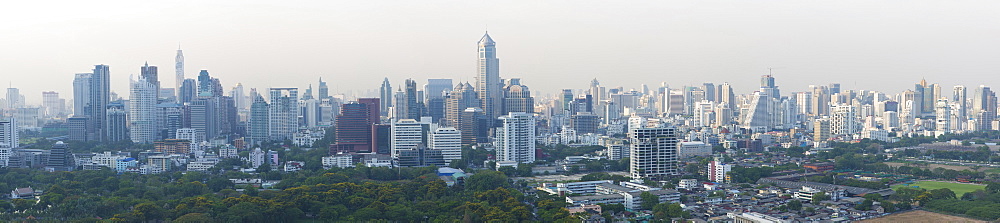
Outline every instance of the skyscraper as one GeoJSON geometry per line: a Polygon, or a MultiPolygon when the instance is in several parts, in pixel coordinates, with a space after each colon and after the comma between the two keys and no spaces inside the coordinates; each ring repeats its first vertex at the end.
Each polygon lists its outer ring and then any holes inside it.
{"type": "Polygon", "coordinates": [[[298,88],[270,88],[269,120],[269,138],[272,140],[281,140],[290,139],[298,130],[298,88]]]}
{"type": "Polygon", "coordinates": [[[140,77],[155,86],[155,99],[158,99],[159,97],[160,82],[158,78],[158,70],[156,66],[149,66],[147,61],[141,69],[140,77]]]}
{"type": "Polygon", "coordinates": [[[330,149],[331,155],[340,152],[362,152],[369,151],[373,152],[377,151],[374,144],[373,125],[380,124],[380,113],[379,109],[381,104],[378,98],[360,98],[356,101],[342,105],[341,113],[337,117],[335,133],[336,135],[336,144],[332,145],[330,149]]]}
{"type": "Polygon", "coordinates": [[[444,116],[445,110],[445,95],[452,90],[452,79],[427,79],[428,83],[424,85],[424,104],[426,108],[426,115],[432,117],[433,122],[440,123],[444,116]]]}
{"type": "Polygon", "coordinates": [[[413,150],[422,145],[427,146],[427,134],[429,130],[428,126],[431,124],[411,119],[401,119],[392,123],[391,124],[391,154],[393,158],[399,158],[399,154],[403,151],[408,150],[413,150]]]}
{"type": "Polygon", "coordinates": [[[495,42],[487,33],[478,41],[478,71],[477,84],[476,88],[480,97],[481,107],[487,116],[493,118],[501,116],[501,109],[502,105],[501,96],[501,89],[502,85],[499,74],[499,60],[496,56],[495,42]]]}
{"type": "Polygon", "coordinates": [[[441,123],[445,126],[453,127],[457,127],[460,125],[459,118],[461,113],[470,107],[478,107],[481,105],[477,93],[472,85],[466,82],[456,85],[454,89],[446,96],[445,103],[444,119],[441,123]]]}
{"type": "Polygon", "coordinates": [[[318,93],[318,99],[323,100],[323,99],[327,99],[330,97],[329,92],[329,88],[326,82],[323,81],[321,77],[319,78],[318,93]]]}
{"type": "Polygon", "coordinates": [[[20,108],[24,106],[24,103],[21,95],[18,88],[8,88],[6,98],[8,103],[7,108],[14,109],[20,108]]]}
{"type": "Polygon", "coordinates": [[[975,117],[978,125],[975,130],[979,130],[979,131],[992,129],[992,122],[995,118],[997,114],[997,97],[990,87],[981,84],[976,90],[973,96],[972,113],[975,117]]]}
{"type": "Polygon", "coordinates": [[[422,115],[422,103],[418,100],[416,82],[411,79],[406,79],[404,86],[404,97],[400,104],[397,104],[396,108],[397,113],[396,118],[397,120],[406,119],[419,119],[422,115]]]}
{"type": "Polygon", "coordinates": [[[462,157],[462,139],[460,131],[453,127],[443,127],[437,129],[429,135],[428,143],[428,147],[432,149],[441,151],[443,158],[448,165],[455,160],[460,160],[462,157]]]}
{"type": "Polygon", "coordinates": [[[630,129],[629,138],[631,147],[630,152],[629,171],[633,179],[648,179],[653,180],[662,179],[668,176],[677,174],[678,146],[678,142],[676,130],[672,128],[638,128],[634,129],[630,129]]]}
{"type": "Polygon", "coordinates": [[[179,104],[189,103],[194,100],[197,96],[198,89],[197,88],[197,82],[193,79],[183,79],[181,86],[178,90],[179,98],[178,97],[179,104]]]}
{"type": "Polygon", "coordinates": [[[106,120],[107,116],[107,108],[110,101],[110,73],[108,65],[96,65],[90,79],[89,90],[87,98],[90,100],[86,106],[90,108],[87,114],[88,120],[88,124],[92,126],[89,130],[93,133],[93,137],[87,138],[104,142],[107,135],[108,123],[106,120]]]}
{"type": "Polygon", "coordinates": [[[502,126],[497,128],[495,133],[494,144],[496,152],[496,158],[498,163],[531,163],[535,161],[536,152],[535,149],[536,138],[535,133],[536,125],[534,115],[530,113],[516,112],[512,112],[507,115],[497,118],[502,122],[502,126]]]}
{"type": "Polygon", "coordinates": [[[517,112],[534,113],[534,99],[532,96],[528,87],[520,84],[520,78],[512,78],[508,80],[508,84],[503,89],[503,109],[504,113],[517,112]]]}
{"type": "Polygon", "coordinates": [[[258,145],[262,142],[268,140],[268,129],[269,124],[268,115],[269,110],[267,102],[255,89],[251,89],[251,96],[252,101],[250,107],[247,123],[247,137],[249,145],[258,145]]]}
{"type": "Polygon", "coordinates": [[[47,116],[61,117],[64,113],[65,104],[64,100],[59,98],[59,93],[54,91],[48,91],[42,92],[43,100],[43,105],[45,108],[45,112],[47,116]]]}
{"type": "MultiPolygon", "coordinates": [[[[158,130],[156,123],[156,115],[155,110],[157,103],[157,87],[155,83],[147,79],[148,75],[143,75],[137,80],[131,80],[130,93],[129,108],[130,137],[133,142],[146,144],[151,143],[156,140],[156,134],[158,130]]],[[[145,73],[148,66],[144,66],[143,72],[145,73]]],[[[155,77],[155,67],[153,67],[154,73],[152,77],[155,77]]]]}
{"type": "Polygon", "coordinates": [[[180,89],[185,81],[184,66],[184,57],[181,49],[179,47],[175,59],[175,89],[177,89],[178,99],[179,100],[184,97],[180,89]]]}
{"type": "Polygon", "coordinates": [[[106,125],[105,131],[107,132],[103,141],[114,142],[129,140],[130,133],[128,127],[128,110],[126,110],[124,102],[120,100],[111,102],[106,106],[105,113],[106,115],[105,119],[106,125]]]}
{"type": "Polygon", "coordinates": [[[380,93],[380,114],[378,115],[384,116],[388,116],[390,109],[388,108],[393,107],[393,90],[389,81],[387,77],[383,81],[379,91],[380,93]]]}

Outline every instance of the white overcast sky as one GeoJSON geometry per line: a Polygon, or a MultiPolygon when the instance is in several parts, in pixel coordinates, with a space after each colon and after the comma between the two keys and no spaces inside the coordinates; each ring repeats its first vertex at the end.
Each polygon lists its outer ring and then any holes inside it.
{"type": "Polygon", "coordinates": [[[675,87],[706,82],[731,82],[739,93],[748,93],[758,86],[760,76],[771,66],[782,92],[803,91],[808,84],[842,83],[843,89],[875,89],[894,94],[913,86],[922,76],[949,89],[953,85],[998,85],[1000,68],[1000,1],[641,1],[406,1],[11,1],[0,8],[0,82],[20,88],[31,104],[40,104],[41,91],[55,90],[70,99],[74,73],[87,72],[97,63],[111,66],[113,91],[127,97],[129,74],[136,74],[145,61],[158,66],[163,86],[173,86],[174,56],[179,42],[185,52],[188,78],[194,78],[200,69],[208,69],[212,75],[220,78],[226,90],[241,82],[248,88],[305,87],[322,76],[336,93],[377,88],[384,76],[398,86],[408,77],[423,84],[427,78],[452,78],[458,81],[472,81],[476,73],[476,43],[487,27],[497,44],[502,78],[519,77],[533,90],[553,93],[562,88],[584,89],[594,77],[609,87],[638,88],[642,83],[657,87],[661,81],[675,87]]]}

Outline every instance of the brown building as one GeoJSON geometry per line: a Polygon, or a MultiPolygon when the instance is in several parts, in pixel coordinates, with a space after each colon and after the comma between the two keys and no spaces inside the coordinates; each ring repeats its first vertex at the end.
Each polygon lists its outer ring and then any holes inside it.
{"type": "Polygon", "coordinates": [[[166,139],[166,140],[154,142],[154,152],[161,152],[165,154],[189,154],[190,152],[191,145],[190,141],[182,139],[166,139]]]}

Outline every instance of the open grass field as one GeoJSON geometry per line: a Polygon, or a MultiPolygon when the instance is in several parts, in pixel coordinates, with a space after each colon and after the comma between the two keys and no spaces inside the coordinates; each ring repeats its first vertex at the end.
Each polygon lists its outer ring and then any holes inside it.
{"type": "Polygon", "coordinates": [[[892,187],[895,189],[903,187],[910,187],[917,186],[917,187],[929,190],[944,188],[947,188],[955,192],[956,196],[960,197],[968,192],[972,192],[979,189],[984,189],[985,185],[970,184],[960,183],[947,182],[929,181],[919,181],[912,184],[906,185],[897,185],[892,187]]]}
{"type": "Polygon", "coordinates": [[[922,210],[915,210],[917,211],[912,211],[895,214],[890,215],[878,218],[862,220],[861,223],[885,223],[908,222],[967,222],[971,223],[973,222],[977,223],[981,222],[985,223],[987,221],[984,221],[967,218],[936,213],[922,210]]]}

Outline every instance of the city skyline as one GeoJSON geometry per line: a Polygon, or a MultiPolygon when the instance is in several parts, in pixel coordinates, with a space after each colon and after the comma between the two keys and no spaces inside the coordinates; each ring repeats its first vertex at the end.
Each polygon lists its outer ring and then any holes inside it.
{"type": "MultiPolygon", "coordinates": [[[[81,18],[71,13],[41,18],[63,10],[25,15],[16,12],[5,16],[25,18],[0,29],[25,35],[0,34],[11,41],[0,43],[8,51],[0,52],[1,64],[15,74],[0,80],[20,90],[30,104],[41,104],[41,91],[54,91],[69,95],[73,74],[87,71],[97,63],[111,66],[111,89],[119,95],[128,95],[128,75],[137,74],[144,62],[170,69],[178,46],[184,51],[187,78],[206,68],[221,80],[225,90],[241,82],[248,88],[303,87],[320,77],[327,78],[334,93],[356,93],[377,88],[379,81],[386,77],[395,85],[412,76],[419,82],[428,78],[450,78],[458,82],[473,82],[476,72],[471,45],[488,27],[501,49],[496,57],[504,59],[500,75],[505,78],[522,78],[540,97],[553,94],[564,88],[585,89],[590,79],[598,78],[604,86],[638,88],[642,84],[653,86],[665,81],[673,87],[729,82],[740,95],[754,91],[756,79],[771,67],[786,92],[804,91],[809,84],[842,83],[844,89],[865,89],[899,93],[921,76],[942,86],[991,84],[1000,67],[991,64],[1000,59],[1000,44],[992,42],[992,21],[1000,21],[1000,17],[991,13],[996,5],[936,3],[897,5],[892,3],[866,2],[842,6],[826,4],[715,3],[692,6],[681,3],[638,3],[628,6],[607,3],[571,4],[517,2],[506,4],[462,3],[417,13],[403,10],[415,2],[390,5],[325,5],[321,4],[275,7],[270,13],[252,14],[276,5],[248,4],[227,8],[222,3],[162,5],[163,11],[147,15],[130,13],[130,9],[151,3],[123,3],[104,14],[81,18]],[[197,14],[211,11],[226,16],[212,17],[187,16],[166,22],[166,13],[197,14]],[[376,18],[355,12],[329,13],[349,9],[376,10],[393,18],[376,18]],[[136,38],[115,34],[136,29],[157,34],[136,38]],[[501,11],[519,7],[525,16],[516,18],[502,16],[501,11]],[[475,17],[461,9],[484,7],[486,16],[475,17]],[[590,17],[588,12],[597,6],[617,10],[590,17]],[[94,30],[82,30],[75,25],[111,22],[94,30]],[[393,19],[409,19],[414,27],[397,27],[393,19]],[[51,32],[65,32],[61,37],[39,38],[51,32]],[[624,73],[634,77],[627,80],[613,78],[624,73]],[[359,25],[348,19],[371,19],[359,25]],[[281,18],[292,13],[300,15],[294,18],[281,18]],[[712,15],[720,18],[694,20],[712,15]],[[95,31],[103,35],[83,35],[95,31]],[[278,74],[286,78],[266,78],[278,74]],[[266,20],[253,28],[249,25],[266,20]],[[477,18],[458,21],[454,18],[477,18]],[[425,12],[438,12],[432,17],[425,12]]],[[[173,86],[171,78],[161,78],[164,86],[173,86]]],[[[80,8],[98,7],[84,4],[80,8]]]]}

